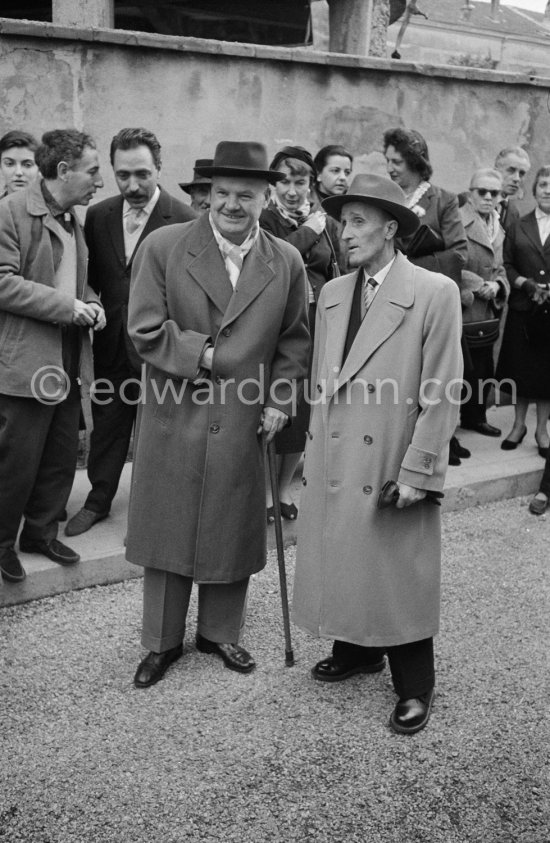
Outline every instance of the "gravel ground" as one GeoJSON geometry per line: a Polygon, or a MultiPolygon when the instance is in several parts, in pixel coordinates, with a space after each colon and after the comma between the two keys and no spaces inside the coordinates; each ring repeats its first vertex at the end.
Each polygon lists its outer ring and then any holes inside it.
{"type": "MultiPolygon", "coordinates": [[[[139,581],[81,591],[0,611],[0,635],[3,641],[0,725],[3,759],[0,771],[0,841],[35,843],[192,843],[196,841],[355,843],[549,843],[550,827],[548,667],[549,521],[529,515],[524,501],[512,500],[444,516],[444,573],[442,634],[437,639],[438,693],[429,727],[415,736],[396,736],[386,724],[395,700],[388,673],[355,677],[335,687],[312,681],[308,672],[312,664],[328,652],[328,645],[293,629],[296,667],[285,667],[275,556],[251,587],[246,643],[258,661],[257,671],[245,677],[226,670],[219,659],[196,652],[190,627],[184,655],[158,686],[137,692],[130,683],[141,654],[139,643],[141,588],[139,581]]],[[[295,554],[286,552],[290,579],[295,554]]]]}

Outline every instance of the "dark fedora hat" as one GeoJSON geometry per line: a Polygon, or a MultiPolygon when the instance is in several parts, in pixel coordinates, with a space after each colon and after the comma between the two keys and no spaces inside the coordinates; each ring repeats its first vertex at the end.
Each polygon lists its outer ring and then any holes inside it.
{"type": "Polygon", "coordinates": [[[400,236],[408,236],[414,233],[419,225],[419,220],[416,214],[406,206],[406,197],[400,186],[388,178],[372,174],[360,174],[354,177],[347,194],[338,196],[331,196],[322,201],[323,208],[339,221],[342,207],[346,204],[353,202],[360,202],[377,207],[384,210],[398,222],[399,227],[398,232],[400,236]]]}
{"type": "Polygon", "coordinates": [[[245,142],[223,141],[217,144],[212,165],[208,166],[201,166],[196,168],[199,175],[210,177],[217,175],[264,179],[273,184],[286,177],[283,173],[269,169],[266,149],[264,145],[256,142],[245,142]]]}
{"type": "Polygon", "coordinates": [[[205,176],[201,176],[198,172],[198,169],[202,167],[208,167],[212,165],[213,161],[212,159],[197,159],[194,164],[193,177],[193,181],[186,183],[178,183],[181,189],[190,194],[189,188],[200,185],[211,185],[211,179],[205,176]]]}

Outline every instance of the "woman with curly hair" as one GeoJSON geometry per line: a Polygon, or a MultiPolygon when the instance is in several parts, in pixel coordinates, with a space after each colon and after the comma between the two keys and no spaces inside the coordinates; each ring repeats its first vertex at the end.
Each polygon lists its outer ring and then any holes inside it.
{"type": "MultiPolygon", "coordinates": [[[[411,237],[398,239],[398,246],[407,256],[411,262],[426,269],[447,275],[460,285],[461,273],[468,257],[468,246],[456,195],[432,184],[430,180],[433,172],[425,139],[418,131],[393,128],[384,133],[383,142],[388,174],[405,192],[408,206],[420,219],[421,229],[411,237]],[[423,243],[419,242],[419,234],[425,235],[423,243]]],[[[459,466],[461,458],[470,457],[470,452],[461,446],[454,436],[450,444],[449,464],[459,466]]]]}

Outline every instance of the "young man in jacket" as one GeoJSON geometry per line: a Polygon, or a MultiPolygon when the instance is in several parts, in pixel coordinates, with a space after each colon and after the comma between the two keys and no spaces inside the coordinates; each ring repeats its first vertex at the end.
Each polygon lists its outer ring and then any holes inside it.
{"type": "Polygon", "coordinates": [[[141,363],[127,337],[127,317],[131,270],[136,251],[149,233],[164,226],[193,220],[196,215],[189,207],[174,198],[160,187],[161,147],[155,134],[143,128],[125,128],[112,138],[110,158],[120,195],[105,199],[88,210],[85,225],[85,235],[89,253],[89,285],[100,296],[107,318],[106,330],[94,340],[94,376],[97,383],[109,391],[92,401],[93,430],[91,435],[87,469],[91,487],[83,507],[68,521],[64,531],[68,537],[82,534],[108,515],[120,481],[136,416],[138,390],[136,380],[139,376],[141,363]]]}

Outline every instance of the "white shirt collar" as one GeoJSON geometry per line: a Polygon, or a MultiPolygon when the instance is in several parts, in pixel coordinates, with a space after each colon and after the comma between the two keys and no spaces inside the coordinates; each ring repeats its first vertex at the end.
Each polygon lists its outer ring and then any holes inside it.
{"type": "MultiPolygon", "coordinates": [[[[143,214],[149,216],[153,210],[160,196],[160,190],[157,184],[154,192],[152,197],[147,204],[142,210],[143,214]]],[[[133,210],[131,205],[130,205],[125,198],[123,202],[123,218],[127,216],[133,210]]]]}
{"type": "Polygon", "coordinates": [[[396,254],[395,253],[391,260],[380,270],[376,274],[372,276],[369,275],[364,267],[363,268],[364,277],[368,278],[372,277],[377,283],[376,289],[378,290],[387,276],[396,258],[396,254]]]}

